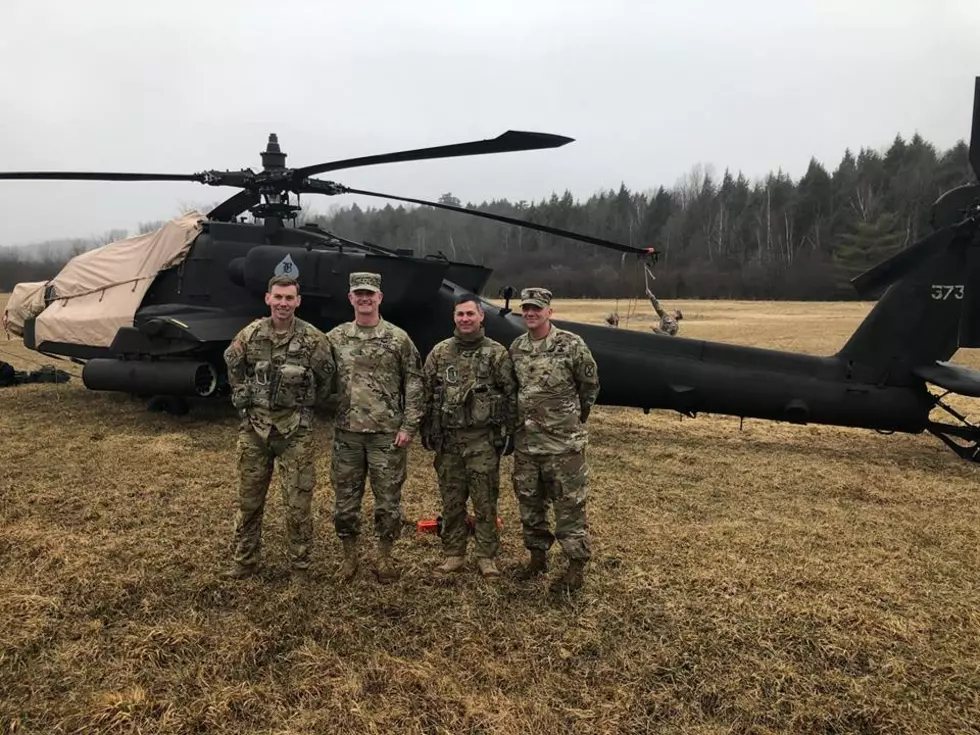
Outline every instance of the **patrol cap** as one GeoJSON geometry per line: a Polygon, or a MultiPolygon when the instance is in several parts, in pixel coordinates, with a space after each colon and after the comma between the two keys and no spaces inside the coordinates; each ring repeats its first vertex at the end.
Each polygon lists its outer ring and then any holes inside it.
{"type": "Polygon", "coordinates": [[[528,305],[533,305],[542,308],[548,308],[552,300],[552,294],[548,289],[533,287],[531,288],[526,288],[521,291],[521,306],[528,305]]]}
{"type": "Polygon", "coordinates": [[[349,277],[349,291],[352,292],[356,290],[366,290],[376,292],[381,292],[381,274],[370,272],[352,272],[349,277]]]}

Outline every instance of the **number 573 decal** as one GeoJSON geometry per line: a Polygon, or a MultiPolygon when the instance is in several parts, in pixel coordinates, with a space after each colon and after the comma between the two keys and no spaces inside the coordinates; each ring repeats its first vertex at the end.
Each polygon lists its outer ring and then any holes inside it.
{"type": "Polygon", "coordinates": [[[935,284],[931,284],[931,297],[935,300],[946,300],[950,298],[961,300],[964,298],[964,285],[960,284],[953,285],[935,284]]]}

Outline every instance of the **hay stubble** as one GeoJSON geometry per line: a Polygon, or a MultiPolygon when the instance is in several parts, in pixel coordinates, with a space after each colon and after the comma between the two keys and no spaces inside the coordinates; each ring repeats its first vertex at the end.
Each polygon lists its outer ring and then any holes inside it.
{"type": "MultiPolygon", "coordinates": [[[[713,416],[682,420],[671,413],[597,408],[591,420],[593,562],[584,594],[573,600],[553,599],[541,583],[519,583],[509,575],[524,556],[506,459],[501,492],[504,579],[488,586],[471,570],[450,583],[433,583],[429,571],[440,557],[436,539],[406,535],[396,549],[404,577],[387,588],[375,583],[366,564],[355,583],[343,588],[329,577],[340,557],[330,520],[329,430],[320,430],[314,578],[308,589],[296,592],[286,581],[280,499],[275,485],[267,513],[262,577],[234,585],[217,581],[214,573],[227,559],[234,504],[235,419],[226,407],[203,405],[181,419],[148,413],[127,397],[86,392],[77,380],[68,386],[24,386],[0,392],[0,732],[474,732],[879,733],[976,732],[980,716],[980,629],[978,471],[928,436],[892,436],[832,427],[799,427],[713,416]]],[[[867,304],[770,304],[739,302],[682,302],[684,335],[818,353],[833,352],[867,311],[867,304]]],[[[405,514],[412,520],[439,512],[431,457],[413,444],[405,514]]],[[[568,317],[597,323],[613,302],[565,302],[557,310],[568,317]]],[[[37,355],[2,341],[0,357],[25,370],[37,355]]],[[[642,303],[629,328],[646,329],[652,321],[642,303]]],[[[962,400],[956,406],[976,416],[978,407],[962,400]]]]}

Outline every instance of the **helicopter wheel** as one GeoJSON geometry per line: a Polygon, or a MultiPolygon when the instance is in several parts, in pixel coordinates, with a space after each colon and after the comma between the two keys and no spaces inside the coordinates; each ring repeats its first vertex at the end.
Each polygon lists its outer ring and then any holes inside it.
{"type": "Polygon", "coordinates": [[[183,397],[177,396],[156,395],[151,397],[147,402],[146,407],[148,411],[157,413],[161,412],[176,416],[184,415],[188,413],[189,409],[189,404],[183,397]]]}

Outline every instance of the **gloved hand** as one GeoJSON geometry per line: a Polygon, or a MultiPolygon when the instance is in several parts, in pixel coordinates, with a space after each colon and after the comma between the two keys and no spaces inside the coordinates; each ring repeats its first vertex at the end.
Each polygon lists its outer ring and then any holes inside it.
{"type": "Polygon", "coordinates": [[[514,440],[513,435],[506,435],[502,437],[500,448],[500,456],[507,456],[513,453],[514,449],[514,440]]]}

